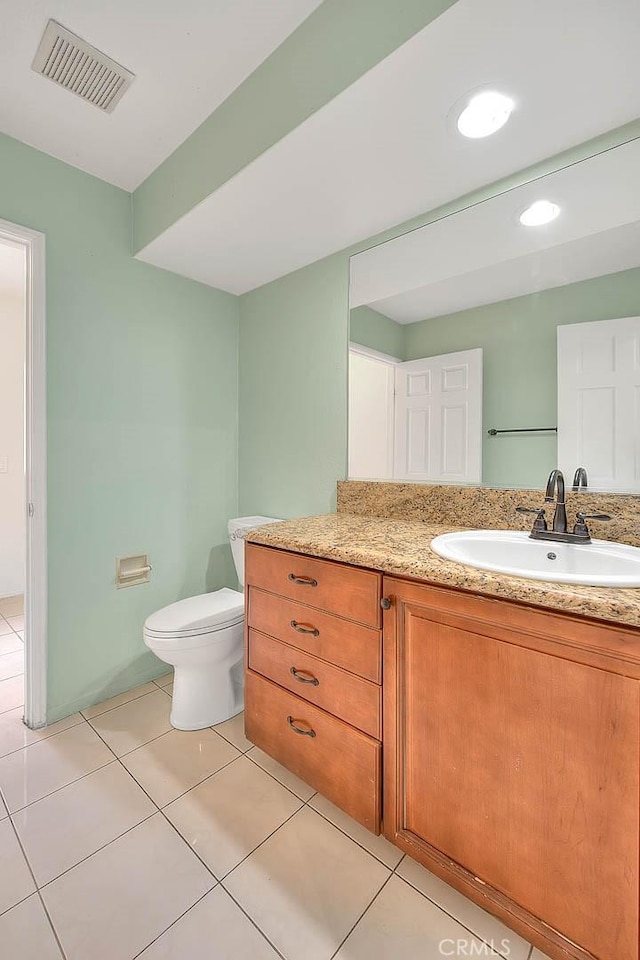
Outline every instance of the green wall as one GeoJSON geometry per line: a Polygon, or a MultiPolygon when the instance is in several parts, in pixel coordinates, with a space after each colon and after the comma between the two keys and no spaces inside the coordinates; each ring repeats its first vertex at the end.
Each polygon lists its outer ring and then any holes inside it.
{"type": "Polygon", "coordinates": [[[241,433],[239,468],[240,511],[284,518],[335,510],[336,480],[345,476],[347,457],[347,420],[348,260],[341,255],[318,262],[241,297],[240,350],[240,415],[241,433]]]}
{"type": "Polygon", "coordinates": [[[552,426],[557,424],[557,329],[558,325],[640,315],[640,269],[634,269],[407,325],[405,329],[405,358],[409,360],[479,347],[483,348],[483,484],[540,487],[556,464],[556,436],[552,434],[488,437],[485,432],[490,428],[552,426]]]}
{"type": "Polygon", "coordinates": [[[48,407],[49,721],[162,673],[166,668],[143,645],[141,630],[145,615],[178,598],[234,582],[225,521],[237,513],[237,387],[238,299],[131,259],[131,195],[5,136],[0,136],[0,218],[46,233],[48,407]],[[148,550],[154,568],[149,585],[117,590],[114,585],[115,557],[148,550]]]}
{"type": "Polygon", "coordinates": [[[401,360],[405,360],[405,338],[404,325],[399,324],[368,306],[361,306],[350,310],[350,341],[391,356],[401,360]]]}

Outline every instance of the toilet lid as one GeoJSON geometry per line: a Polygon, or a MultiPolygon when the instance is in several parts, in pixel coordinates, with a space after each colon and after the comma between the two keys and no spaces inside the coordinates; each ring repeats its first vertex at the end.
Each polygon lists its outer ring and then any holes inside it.
{"type": "Polygon", "coordinates": [[[160,636],[191,635],[205,633],[212,629],[219,629],[240,622],[244,613],[244,595],[228,588],[223,588],[217,591],[187,598],[165,607],[150,615],[145,622],[145,631],[160,636]]]}

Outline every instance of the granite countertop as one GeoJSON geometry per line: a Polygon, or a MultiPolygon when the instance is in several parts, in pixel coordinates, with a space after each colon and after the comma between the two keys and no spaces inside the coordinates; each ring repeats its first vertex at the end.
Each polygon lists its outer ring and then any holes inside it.
{"type": "Polygon", "coordinates": [[[246,537],[251,542],[362,566],[388,574],[409,577],[439,585],[448,586],[602,620],[640,627],[640,588],[602,588],[531,580],[481,570],[440,558],[430,548],[430,540],[439,534],[465,529],[461,526],[439,525],[427,522],[370,517],[341,513],[286,521],[260,527],[246,537]]]}

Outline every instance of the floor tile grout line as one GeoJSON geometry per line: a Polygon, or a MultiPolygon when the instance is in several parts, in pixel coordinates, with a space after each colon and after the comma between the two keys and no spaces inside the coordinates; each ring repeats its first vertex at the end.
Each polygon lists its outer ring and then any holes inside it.
{"type": "Polygon", "coordinates": [[[157,812],[161,812],[161,809],[145,788],[139,782],[135,777],[126,767],[119,756],[115,754],[113,750],[98,731],[94,731],[100,739],[108,748],[122,768],[134,781],[140,788],[151,802],[156,809],[157,812]]]}
{"type": "Polygon", "coordinates": [[[68,787],[78,782],[86,777],[111,764],[113,761],[110,759],[105,762],[68,782],[45,794],[14,810],[9,810],[9,816],[22,812],[40,801],[48,798],[68,787]]]}
{"type": "Polygon", "coordinates": [[[35,895],[38,891],[37,886],[30,892],[22,897],[10,906],[0,911],[0,920],[4,917],[14,909],[22,904],[31,897],[35,895]]]}
{"type": "MultiPolygon", "coordinates": [[[[244,755],[250,751],[255,745],[248,741],[247,742],[251,745],[245,749],[239,746],[233,741],[229,737],[225,736],[222,732],[217,729],[218,724],[207,728],[215,731],[215,732],[238,750],[244,755]]],[[[221,723],[228,722],[226,721],[222,721],[221,723]]]]}
{"type": "MultiPolygon", "coordinates": [[[[492,945],[481,935],[477,932],[473,930],[464,922],[453,914],[439,903],[426,894],[413,883],[399,874],[395,874],[401,880],[406,883],[426,900],[455,922],[473,937],[478,939],[482,943],[488,945],[493,949],[492,945]]],[[[495,955],[501,959],[499,960],[504,960],[504,955],[498,951],[495,951],[495,955]]],[[[516,935],[514,931],[505,926],[508,933],[516,935]]],[[[472,901],[469,901],[473,906],[479,906],[472,901]]]]}
{"type": "Polygon", "coordinates": [[[54,877],[41,884],[36,883],[38,891],[46,890],[47,887],[56,882],[76,867],[85,862],[93,856],[106,848],[155,816],[160,811],[154,810],[136,823],[126,829],[121,833],[106,842],[79,860],[63,870],[54,877]]]}
{"type": "MultiPolygon", "coordinates": [[[[297,794],[296,794],[294,790],[284,784],[272,773],[263,767],[253,758],[250,755],[251,750],[250,750],[243,754],[245,756],[256,766],[271,777],[278,783],[299,799],[302,803],[307,804],[309,800],[314,797],[309,797],[308,800],[305,800],[297,794]]],[[[313,795],[315,797],[315,791],[313,795]]]]}
{"type": "Polygon", "coordinates": [[[214,730],[220,736],[228,743],[233,746],[244,756],[248,754],[251,748],[251,746],[245,750],[239,746],[230,739],[219,732],[214,726],[208,729],[214,730]]]}
{"type": "MultiPolygon", "coordinates": [[[[167,802],[164,806],[160,806],[156,800],[151,795],[143,784],[138,780],[133,772],[127,768],[123,761],[124,757],[129,756],[139,748],[138,747],[126,754],[119,756],[115,754],[113,750],[97,730],[96,734],[111,751],[124,770],[135,782],[153,804],[158,812],[163,813],[164,809],[169,806],[174,802],[184,796],[197,786],[198,786],[214,776],[223,769],[238,760],[243,754],[239,753],[238,757],[234,757],[217,770],[213,772],[175,798],[167,802]]],[[[170,728],[172,729],[141,745],[141,747],[148,746],[148,744],[154,742],[177,728],[170,728]]],[[[165,815],[165,819],[170,823],[172,822],[165,815]]],[[[185,842],[187,842],[181,833],[180,835],[185,842]]],[[[173,824],[170,825],[176,829],[173,824]]],[[[191,850],[191,846],[188,844],[191,850]]]]}
{"type": "Polygon", "coordinates": [[[161,938],[169,930],[182,919],[214,890],[221,884],[217,880],[214,885],[201,896],[179,916],[174,920],[155,937],[148,943],[137,953],[130,960],[137,960],[141,955],[161,938]]]}
{"type": "MultiPolygon", "coordinates": [[[[163,733],[157,735],[148,740],[143,743],[137,745],[131,749],[120,755],[116,754],[113,748],[94,726],[91,720],[84,718],[86,722],[91,728],[109,748],[116,758],[119,759],[129,756],[138,750],[148,746],[152,743],[166,736],[179,728],[177,728],[170,726],[168,730],[163,731],[163,733]]],[[[217,733],[212,727],[202,728],[203,729],[210,729],[217,733]]],[[[233,744],[229,744],[235,747],[236,751],[238,748],[233,744]]],[[[226,743],[231,743],[228,741],[223,737],[226,743]]],[[[99,719],[103,714],[98,717],[93,719],[99,719]]],[[[240,755],[244,755],[239,751],[238,751],[240,755]]],[[[198,732],[196,731],[188,731],[191,732],[198,732]]],[[[221,737],[223,735],[217,734],[221,737]]],[[[125,704],[121,705],[124,706],[125,704]]]]}
{"type": "Polygon", "coordinates": [[[285,956],[275,945],[261,928],[256,921],[247,911],[231,892],[226,888],[221,880],[220,885],[233,902],[244,915],[273,949],[282,960],[288,960],[285,956]]]}
{"type": "MultiPolygon", "coordinates": [[[[200,862],[202,865],[213,878],[216,883],[219,883],[218,879],[211,869],[187,841],[173,823],[169,819],[163,811],[158,805],[145,788],[125,766],[120,757],[115,757],[127,774],[129,774],[155,807],[157,812],[162,815],[166,823],[168,823],[172,830],[179,836],[182,841],[200,862]]],[[[97,735],[100,736],[99,732],[97,735]]]]}
{"type": "Polygon", "coordinates": [[[63,960],[67,960],[67,954],[62,943],[61,938],[50,914],[49,910],[39,889],[35,891],[46,917],[63,960]]]}
{"type": "MultiPolygon", "coordinates": [[[[4,681],[5,680],[11,680],[21,676],[24,677],[24,670],[20,672],[7,677],[4,677],[0,679],[0,683],[4,681]]],[[[9,712],[7,711],[2,711],[5,712],[9,712]]]]}
{"type": "MultiPolygon", "coordinates": [[[[4,754],[0,755],[0,762],[6,757],[12,756],[14,754],[43,742],[68,731],[84,722],[89,725],[87,721],[81,715],[81,719],[71,724],[63,730],[61,730],[56,733],[41,737],[27,744],[23,744],[21,747],[17,747],[15,750],[11,750],[4,754]]],[[[48,728],[43,726],[43,728],[39,728],[39,730],[44,730],[48,728]]],[[[28,729],[23,721],[19,721],[28,729]]],[[[19,706],[13,709],[20,709],[19,706]]],[[[57,723],[63,721],[55,721],[57,723]]],[[[55,724],[51,724],[53,727],[55,724]]]]}
{"type": "Polygon", "coordinates": [[[220,884],[224,881],[250,857],[282,828],[298,814],[307,805],[301,801],[301,805],[265,837],[260,842],[229,870],[220,878],[220,884]]]}
{"type": "MultiPolygon", "coordinates": [[[[12,656],[18,653],[24,655],[23,649],[21,647],[16,650],[8,651],[4,653],[0,653],[0,661],[5,657],[12,656]]],[[[0,639],[1,639],[3,635],[0,635],[0,639]]]]}
{"type": "Polygon", "coordinates": [[[394,875],[391,871],[389,875],[361,913],[356,921],[331,956],[330,960],[332,960],[337,954],[369,910],[375,902],[394,875]]]}
{"type": "MultiPolygon", "coordinates": [[[[382,865],[394,873],[397,867],[392,867],[371,850],[364,845],[323,813],[311,805],[311,801],[314,799],[315,795],[306,802],[310,809],[320,816],[328,823],[340,832],[363,850],[375,859],[382,865]]],[[[378,835],[372,834],[372,836],[383,836],[382,834],[378,835]]],[[[398,864],[402,862],[403,856],[398,864]]]]}
{"type": "MultiPolygon", "coordinates": [[[[218,878],[211,866],[209,866],[195,849],[184,836],[178,827],[170,820],[165,811],[170,804],[163,808],[158,808],[160,813],[162,813],[167,822],[189,848],[196,857],[211,874],[217,882],[221,883],[224,877],[225,878],[260,847],[267,840],[299,812],[305,804],[300,798],[293,794],[296,799],[300,801],[301,806],[299,807],[266,837],[258,844],[230,870],[225,874],[223,878],[218,878]]],[[[224,766],[228,766],[232,763],[237,761],[241,757],[238,757],[224,766]]],[[[210,776],[214,777],[218,771],[210,776]]],[[[282,784],[278,784],[285,789],[282,784]]]]}
{"type": "Polygon", "coordinates": [[[128,756],[137,750],[150,744],[172,732],[174,728],[170,727],[170,728],[142,743],[138,744],[130,750],[128,750],[120,755],[116,754],[114,749],[94,726],[91,720],[86,721],[89,725],[115,756],[119,759],[122,757],[128,756]]]}
{"type": "MultiPolygon", "coordinates": [[[[14,704],[6,709],[0,709],[0,717],[4,714],[20,708],[24,708],[24,702],[18,704],[14,704]]],[[[10,682],[10,680],[14,680],[17,678],[7,678],[4,680],[0,680],[0,688],[3,683],[10,682]]]]}
{"type": "Polygon", "coordinates": [[[32,879],[35,889],[31,896],[35,893],[37,895],[48,922],[57,945],[60,951],[63,960],[67,960],[67,955],[63,947],[62,943],[45,902],[40,892],[32,866],[17,829],[10,814],[9,819],[13,831],[32,879]]]}
{"type": "MultiPolygon", "coordinates": [[[[166,803],[159,807],[160,812],[164,810],[172,804],[183,798],[192,790],[208,781],[214,777],[220,772],[241,758],[242,754],[239,754],[239,756],[231,758],[220,767],[214,771],[210,773],[177,796],[173,798],[166,803]]],[[[135,775],[129,771],[134,778],[135,780],[135,775]]]]}
{"type": "MultiPolygon", "coordinates": [[[[12,756],[44,742],[53,739],[66,733],[85,722],[90,729],[95,733],[113,756],[118,759],[113,750],[87,720],[83,716],[82,721],[72,724],[68,727],[49,737],[43,737],[35,741],[5,755],[0,758],[0,763],[7,757],[12,756]]],[[[43,799],[76,782],[93,773],[112,762],[110,759],[106,763],[98,765],[94,770],[90,770],[57,788],[29,803],[24,805],[17,810],[9,812],[17,813],[41,799],[43,799]]],[[[12,709],[19,709],[17,707],[12,709]]]]}
{"type": "MultiPolygon", "coordinates": [[[[127,768],[120,757],[116,757],[125,771],[130,775],[154,805],[157,811],[162,814],[165,820],[177,834],[206,869],[213,877],[217,883],[222,882],[194,848],[191,845],[178,828],[169,818],[165,812],[166,808],[171,805],[172,801],[166,804],[165,807],[160,807],[146,789],[127,768]]],[[[272,778],[284,789],[290,793],[302,804],[290,816],[277,827],[254,848],[237,864],[229,871],[224,876],[225,878],[256,850],[268,839],[306,805],[306,802],[296,795],[273,777],[272,778]]],[[[211,774],[205,780],[210,779],[223,769],[240,759],[245,754],[239,754],[239,756],[234,758],[218,770],[211,774]]],[[[268,772],[263,770],[264,773],[271,776],[268,772]]],[[[184,796],[188,791],[180,796],[184,796]]],[[[201,783],[205,782],[204,779],[201,783]]]]}
{"type": "MultiPolygon", "coordinates": [[[[145,693],[136,696],[122,702],[102,712],[91,717],[86,717],[82,710],[79,711],[87,722],[91,722],[91,720],[96,720],[116,710],[129,704],[143,699],[148,696],[153,695],[158,691],[156,690],[150,690],[145,693]]],[[[96,704],[82,709],[89,710],[93,709],[93,706],[98,706],[101,704],[96,704]]],[[[164,689],[156,685],[158,690],[164,689]]],[[[153,683],[153,681],[148,682],[153,683]]]]}

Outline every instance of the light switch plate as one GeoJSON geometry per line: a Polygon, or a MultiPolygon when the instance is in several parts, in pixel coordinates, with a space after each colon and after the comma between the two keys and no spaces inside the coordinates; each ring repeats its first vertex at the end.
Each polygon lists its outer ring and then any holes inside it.
{"type": "Polygon", "coordinates": [[[8,473],[8,456],[0,456],[0,473],[8,473]]]}

